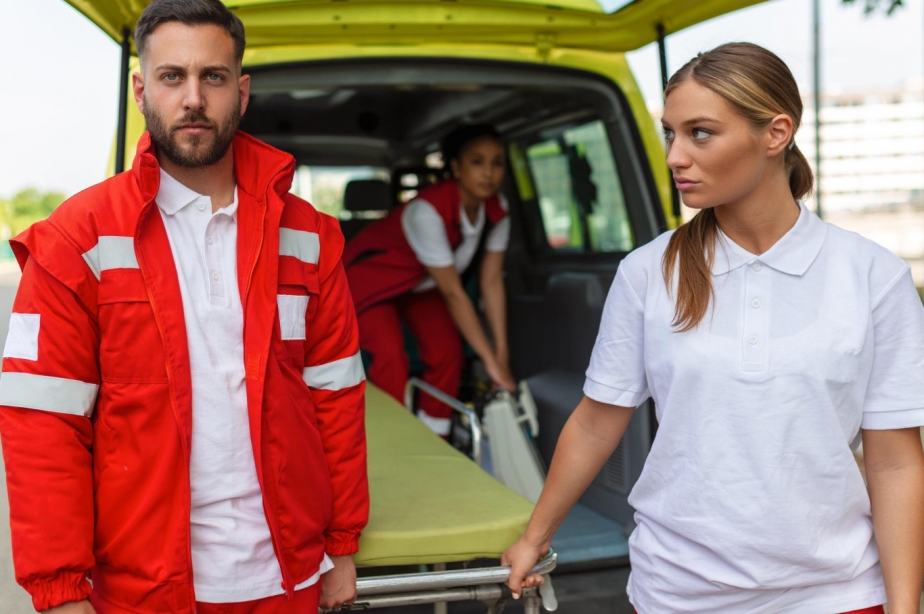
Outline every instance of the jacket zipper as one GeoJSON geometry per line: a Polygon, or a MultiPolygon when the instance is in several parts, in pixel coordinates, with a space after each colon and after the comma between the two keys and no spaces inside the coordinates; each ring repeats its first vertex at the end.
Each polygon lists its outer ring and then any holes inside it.
{"type": "MultiPolygon", "coordinates": [[[[264,513],[266,517],[271,538],[283,578],[282,587],[290,599],[295,590],[291,583],[291,575],[285,562],[282,549],[278,539],[278,530],[275,515],[270,512],[264,492],[263,497],[264,513]]],[[[245,294],[244,301],[248,300],[253,278],[259,257],[264,245],[264,237],[266,230],[266,221],[269,199],[268,195],[271,190],[280,172],[276,172],[270,182],[265,194],[261,197],[264,203],[264,209],[263,224],[259,236],[254,257],[245,287],[245,294]]]]}
{"type": "MultiPolygon", "coordinates": [[[[181,445],[186,469],[185,474],[185,482],[186,488],[184,492],[185,497],[186,517],[191,518],[191,485],[189,473],[190,469],[190,461],[186,446],[182,439],[182,432],[179,428],[179,418],[174,397],[171,393],[171,405],[178,423],[178,434],[181,438],[181,445]]],[[[186,540],[187,572],[189,579],[189,612],[196,613],[196,602],[193,578],[194,571],[192,562],[191,545],[191,523],[186,522],[186,540]]],[[[164,325],[157,310],[152,307],[156,304],[153,298],[150,288],[145,284],[146,292],[151,303],[153,313],[160,332],[163,338],[164,325]]],[[[136,228],[136,236],[140,239],[140,225],[155,200],[152,199],[145,204],[139,217],[139,224],[136,228]]],[[[173,373],[168,360],[164,362],[169,381],[173,382],[173,373]]]]}

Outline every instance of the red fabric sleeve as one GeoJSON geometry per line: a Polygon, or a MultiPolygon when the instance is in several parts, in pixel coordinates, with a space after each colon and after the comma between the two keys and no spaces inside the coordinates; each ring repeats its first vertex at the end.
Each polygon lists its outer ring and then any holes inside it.
{"type": "Polygon", "coordinates": [[[306,378],[316,406],[316,412],[331,480],[333,499],[332,520],[325,533],[325,551],[332,556],[355,554],[358,550],[359,537],[368,520],[369,506],[364,415],[365,378],[362,371],[356,315],[341,259],[343,238],[335,220],[322,215],[320,234],[321,254],[319,264],[320,290],[318,305],[306,329],[306,378]]]}
{"type": "Polygon", "coordinates": [[[20,349],[5,351],[0,378],[0,431],[9,499],[13,557],[17,581],[31,594],[35,610],[43,610],[71,601],[87,599],[91,588],[86,576],[94,565],[93,550],[94,520],[92,477],[92,427],[90,418],[99,384],[98,359],[99,334],[95,319],[75,293],[31,258],[26,259],[12,313],[38,323],[36,337],[19,333],[19,337],[37,343],[37,355],[30,357],[20,349]]]}

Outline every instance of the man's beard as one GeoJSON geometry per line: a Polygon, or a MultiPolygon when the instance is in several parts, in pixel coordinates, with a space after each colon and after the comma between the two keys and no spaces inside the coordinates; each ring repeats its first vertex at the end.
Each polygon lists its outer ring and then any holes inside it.
{"type": "Polygon", "coordinates": [[[168,128],[161,117],[145,99],[144,103],[146,124],[152,140],[158,151],[174,164],[181,167],[192,168],[208,167],[215,164],[223,158],[231,146],[241,119],[240,101],[221,125],[209,118],[201,111],[189,112],[179,121],[168,128]],[[206,134],[187,136],[185,147],[177,141],[177,132],[181,127],[192,123],[209,125],[210,129],[206,134]]]}

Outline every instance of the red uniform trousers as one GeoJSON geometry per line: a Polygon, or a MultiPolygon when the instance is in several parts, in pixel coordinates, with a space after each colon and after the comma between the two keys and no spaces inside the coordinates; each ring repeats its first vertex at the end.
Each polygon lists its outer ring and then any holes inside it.
{"type": "MultiPolygon", "coordinates": [[[[246,602],[232,603],[212,603],[196,602],[196,614],[296,614],[317,613],[319,605],[322,582],[320,578],[317,583],[309,587],[296,591],[291,599],[284,594],[246,602]]],[[[91,602],[97,614],[130,614],[130,611],[111,604],[94,593],[91,597],[91,602]]]]}
{"type": "MultiPolygon", "coordinates": [[[[461,339],[443,298],[439,291],[435,289],[421,293],[408,293],[368,308],[359,315],[358,322],[361,348],[371,354],[372,362],[367,374],[371,381],[403,404],[406,383],[409,377],[409,360],[405,351],[401,322],[405,323],[416,339],[419,355],[425,367],[422,380],[454,398],[457,394],[464,362],[461,339]]],[[[426,415],[422,417],[431,429],[443,436],[449,435],[451,408],[423,393],[419,399],[419,407],[426,415]]]]}

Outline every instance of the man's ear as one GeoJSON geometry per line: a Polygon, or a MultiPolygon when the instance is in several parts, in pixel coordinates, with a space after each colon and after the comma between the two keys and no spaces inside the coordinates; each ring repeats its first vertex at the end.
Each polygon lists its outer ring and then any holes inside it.
{"type": "Polygon", "coordinates": [[[241,116],[245,113],[249,103],[249,93],[251,81],[250,79],[250,75],[241,75],[238,79],[238,84],[241,103],[241,116]]]}
{"type": "Polygon", "coordinates": [[[795,128],[792,120],[787,114],[781,114],[776,116],[771,120],[767,129],[767,134],[768,138],[767,145],[767,153],[768,157],[773,157],[786,150],[794,138],[795,134],[795,128]]]}
{"type": "Polygon", "coordinates": [[[134,72],[132,75],[132,87],[134,99],[139,110],[143,115],[145,111],[144,106],[144,90],[145,84],[144,77],[142,72],[134,72]]]}

